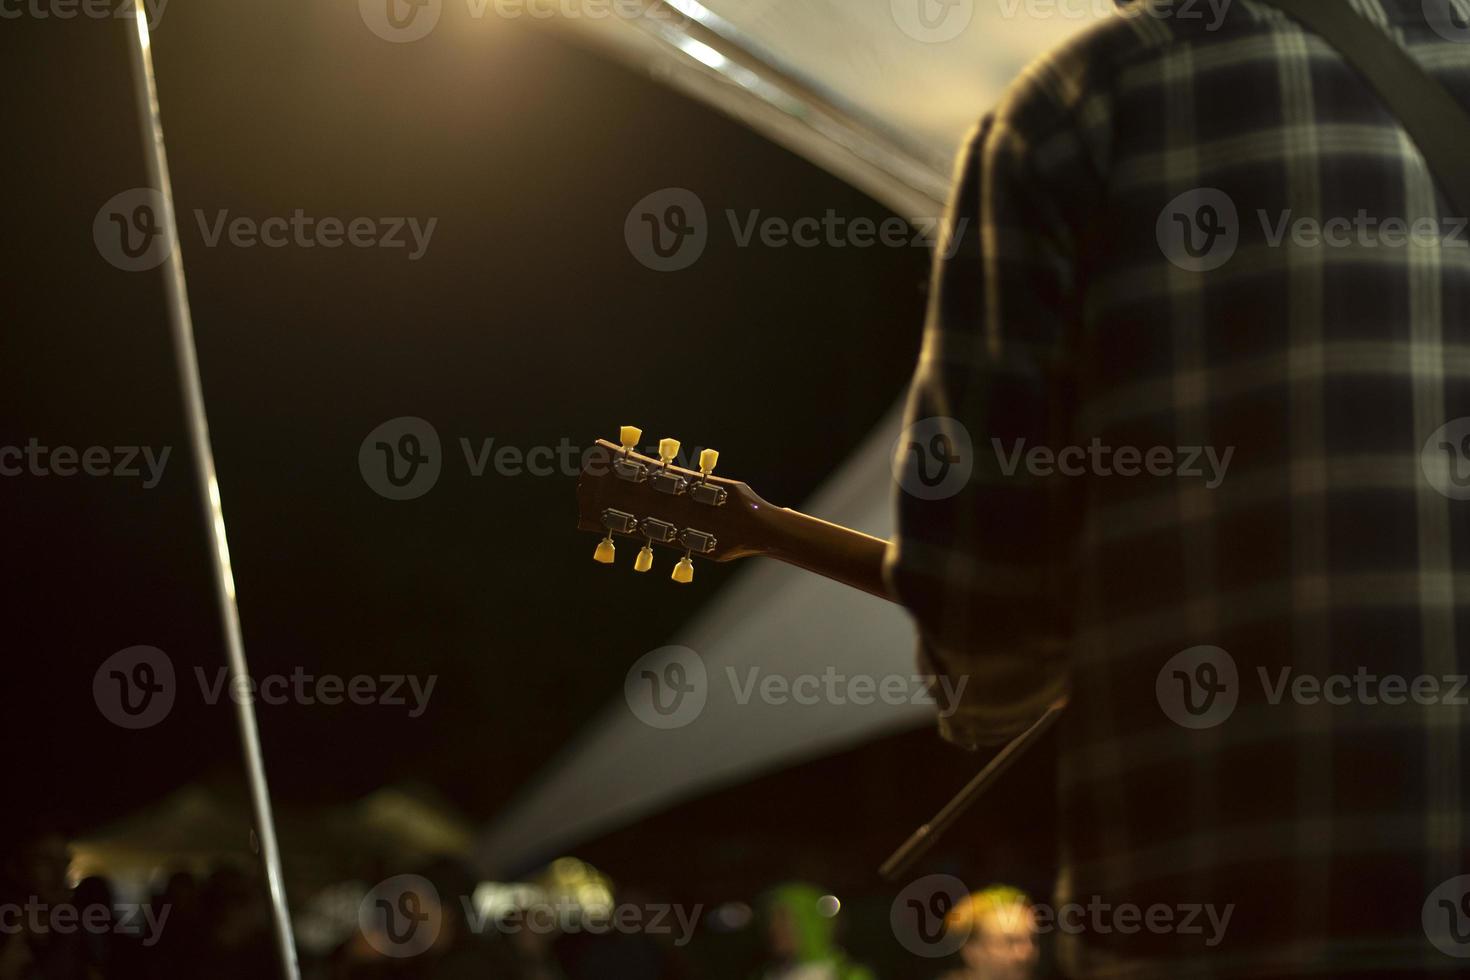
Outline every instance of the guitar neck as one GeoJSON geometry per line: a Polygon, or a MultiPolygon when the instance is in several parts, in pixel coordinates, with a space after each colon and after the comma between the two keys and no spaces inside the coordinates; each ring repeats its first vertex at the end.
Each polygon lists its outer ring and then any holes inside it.
{"type": "Polygon", "coordinates": [[[693,580],[692,558],[722,562],[757,556],[772,557],[892,602],[882,576],[887,541],[767,502],[745,483],[711,474],[719,454],[706,448],[700,455],[700,472],[673,464],[680,448],[677,440],[661,440],[658,460],[634,451],[642,430],[624,426],[618,444],[599,439],[585,460],[577,488],[579,528],[604,535],[593,556],[598,563],[613,564],[616,554],[614,536],[631,539],[641,545],[633,570],[646,573],[653,565],[653,544],[684,553],[670,577],[685,584],[693,580]]]}
{"type": "Polygon", "coordinates": [[[765,555],[802,568],[884,599],[894,601],[884,582],[882,568],[888,541],[785,508],[772,508],[764,515],[768,537],[763,550],[765,555]]]}

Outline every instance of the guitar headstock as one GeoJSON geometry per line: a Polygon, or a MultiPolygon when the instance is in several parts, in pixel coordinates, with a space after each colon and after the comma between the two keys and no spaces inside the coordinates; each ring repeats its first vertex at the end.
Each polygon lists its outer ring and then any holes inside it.
{"type": "Polygon", "coordinates": [[[698,472],[675,463],[681,448],[678,440],[664,438],[659,445],[659,459],[636,451],[643,434],[637,427],[623,426],[619,444],[600,439],[586,455],[578,486],[579,528],[604,534],[593,557],[606,565],[615,562],[615,539],[626,538],[642,544],[633,563],[634,571],[647,572],[653,567],[655,545],[681,553],[670,577],[684,584],[693,579],[693,557],[722,562],[766,552],[764,515],[771,507],[745,483],[712,476],[719,454],[710,448],[701,451],[698,472]]]}

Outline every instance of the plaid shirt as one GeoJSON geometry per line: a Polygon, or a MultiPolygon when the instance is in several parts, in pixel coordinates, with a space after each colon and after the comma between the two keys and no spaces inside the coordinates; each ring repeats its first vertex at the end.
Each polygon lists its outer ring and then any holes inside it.
{"type": "MultiPolygon", "coordinates": [[[[891,585],[920,625],[922,660],[971,681],[945,735],[974,745],[1013,735],[1064,690],[1072,700],[1060,726],[1061,875],[1055,912],[1082,906],[1056,926],[1063,968],[1080,977],[1282,976],[1470,968],[1470,887],[1465,786],[1470,761],[1461,648],[1470,641],[1470,420],[1470,385],[1470,239],[1407,136],[1360,77],[1322,40],[1253,0],[1140,0],[1027,70],[967,142],[940,260],[900,458],[897,537],[887,562],[891,585]]],[[[1437,14],[1445,0],[1350,0],[1470,105],[1470,33],[1437,14]]]]}

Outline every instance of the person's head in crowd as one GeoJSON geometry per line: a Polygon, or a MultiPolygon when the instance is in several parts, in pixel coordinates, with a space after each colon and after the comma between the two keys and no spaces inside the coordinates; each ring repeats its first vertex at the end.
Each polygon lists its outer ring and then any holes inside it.
{"type": "Polygon", "coordinates": [[[160,895],[162,902],[179,910],[196,910],[199,903],[200,891],[198,881],[193,873],[182,869],[171,873],[168,877],[160,895]]]}
{"type": "Polygon", "coordinates": [[[72,857],[66,832],[52,826],[36,825],[18,833],[5,856],[0,858],[0,875],[5,892],[21,900],[33,898],[46,905],[61,905],[71,900],[71,893],[68,884],[68,872],[72,857]]]}
{"type": "Polygon", "coordinates": [[[1000,884],[970,895],[957,904],[946,917],[946,928],[960,932],[967,937],[959,952],[964,965],[963,976],[972,980],[1026,980],[1033,975],[1039,956],[1035,913],[1027,896],[1017,889],[1000,884]]]}
{"type": "Polygon", "coordinates": [[[88,927],[82,933],[89,957],[94,963],[105,964],[110,960],[110,951],[114,941],[115,913],[113,888],[105,878],[93,875],[80,880],[73,894],[73,901],[79,915],[85,917],[86,921],[95,923],[105,916],[105,925],[88,927]]]}
{"type": "MultiPolygon", "coordinates": [[[[81,880],[74,891],[73,900],[78,909],[85,910],[95,907],[105,908],[110,922],[114,912],[114,892],[110,883],[102,876],[92,875],[81,880]]],[[[92,912],[92,916],[100,916],[102,913],[92,912]]]]}
{"type": "Polygon", "coordinates": [[[395,885],[388,893],[373,897],[374,904],[382,913],[362,922],[339,952],[344,961],[367,963],[393,959],[411,948],[414,963],[431,962],[456,952],[466,932],[455,885],[440,876],[439,866],[431,866],[412,873],[391,876],[384,881],[395,885]]]}
{"type": "Polygon", "coordinates": [[[161,889],[155,889],[149,902],[158,917],[166,916],[169,927],[162,936],[163,943],[176,952],[189,948],[204,940],[200,923],[202,913],[198,881],[191,872],[180,870],[170,873],[161,889]]]}
{"type": "Polygon", "coordinates": [[[268,908],[263,888],[247,874],[236,866],[226,864],[212,870],[200,888],[199,899],[203,922],[216,944],[225,949],[239,948],[263,937],[269,928],[268,908]]]}
{"type": "Polygon", "coordinates": [[[452,945],[466,941],[473,935],[472,923],[468,914],[469,903],[465,900],[472,897],[477,883],[477,877],[463,862],[447,857],[440,857],[431,861],[418,873],[430,882],[439,896],[443,922],[441,928],[441,945],[452,945]]]}
{"type": "Polygon", "coordinates": [[[833,898],[814,886],[803,883],[789,883],[774,888],[763,897],[761,904],[769,956],[775,969],[767,970],[766,977],[802,976],[829,978],[833,980],[860,980],[871,976],[866,969],[850,962],[837,941],[837,915],[839,906],[833,898]]]}

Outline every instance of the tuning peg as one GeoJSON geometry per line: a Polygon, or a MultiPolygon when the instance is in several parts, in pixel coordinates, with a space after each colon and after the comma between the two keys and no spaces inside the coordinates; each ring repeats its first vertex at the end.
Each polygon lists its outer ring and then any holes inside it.
{"type": "Polygon", "coordinates": [[[668,438],[660,440],[659,447],[660,461],[665,465],[671,464],[679,452],[681,444],[678,439],[668,438]]]}
{"type": "Polygon", "coordinates": [[[633,569],[637,572],[646,572],[651,569],[653,562],[653,552],[650,545],[645,544],[636,557],[633,569]]]}
{"type": "Polygon", "coordinates": [[[719,451],[707,448],[702,451],[700,455],[699,464],[700,472],[703,477],[709,477],[712,473],[719,459],[719,451]]]}
{"type": "Polygon", "coordinates": [[[615,545],[610,531],[607,536],[598,544],[594,554],[594,560],[600,563],[607,564],[613,564],[615,555],[615,545]]]}
{"type": "Polygon", "coordinates": [[[621,427],[620,432],[620,441],[622,448],[626,451],[631,451],[636,449],[642,437],[642,431],[640,427],[626,425],[621,427]]]}
{"type": "Polygon", "coordinates": [[[692,581],[694,572],[693,565],[689,557],[685,556],[674,567],[671,577],[673,581],[680,583],[688,583],[692,581]]]}

